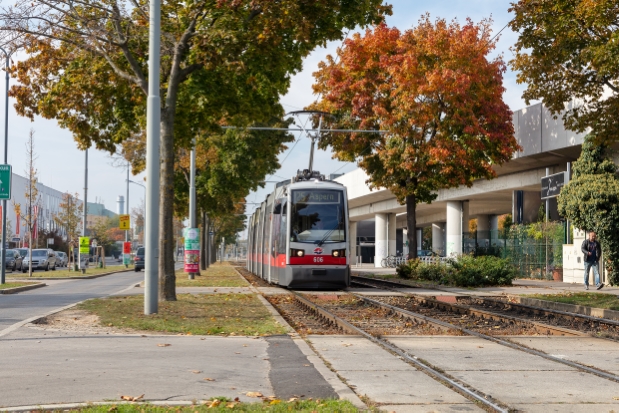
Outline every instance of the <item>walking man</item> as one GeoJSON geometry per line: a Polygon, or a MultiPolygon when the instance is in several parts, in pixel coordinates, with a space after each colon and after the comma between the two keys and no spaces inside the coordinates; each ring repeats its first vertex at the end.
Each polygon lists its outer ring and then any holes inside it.
{"type": "Polygon", "coordinates": [[[588,282],[590,270],[593,267],[594,276],[596,287],[599,291],[605,285],[600,282],[599,267],[599,260],[601,256],[601,245],[596,239],[596,232],[589,232],[589,237],[582,242],[581,249],[584,255],[584,267],[585,271],[584,278],[585,290],[589,290],[588,282]]]}

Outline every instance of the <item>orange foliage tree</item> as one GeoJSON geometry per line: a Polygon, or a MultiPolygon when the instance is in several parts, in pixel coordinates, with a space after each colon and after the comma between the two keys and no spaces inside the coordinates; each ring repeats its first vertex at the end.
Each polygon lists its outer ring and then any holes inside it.
{"type": "MultiPolygon", "coordinates": [[[[315,74],[314,92],[323,97],[311,107],[334,114],[326,119],[329,127],[378,130],[383,133],[328,133],[320,142],[322,149],[332,145],[336,158],[345,161],[356,161],[368,174],[370,188],[384,187],[390,189],[402,204],[406,203],[408,229],[416,228],[415,206],[420,202],[431,202],[437,197],[435,190],[462,185],[471,186],[475,179],[495,177],[493,166],[508,161],[518,147],[511,120],[512,113],[502,99],[505,65],[501,57],[489,59],[488,54],[494,49],[496,40],[491,39],[490,20],[484,20],[477,25],[468,19],[465,25],[438,19],[433,23],[426,14],[413,29],[402,32],[383,24],[345,41],[343,47],[337,50],[337,60],[330,55],[315,74]]],[[[415,258],[417,251],[415,231],[408,230],[409,258],[415,258]]]]}

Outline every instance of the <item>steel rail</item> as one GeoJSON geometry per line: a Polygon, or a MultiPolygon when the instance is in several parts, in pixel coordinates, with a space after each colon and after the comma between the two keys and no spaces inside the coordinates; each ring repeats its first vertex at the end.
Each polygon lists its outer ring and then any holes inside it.
{"type": "MultiPolygon", "coordinates": [[[[397,313],[404,316],[419,317],[424,317],[429,321],[451,327],[467,334],[474,336],[517,350],[541,357],[551,361],[566,365],[573,368],[619,383],[619,376],[600,369],[593,368],[579,363],[559,358],[537,350],[531,349],[527,347],[498,338],[474,331],[446,322],[440,320],[384,303],[353,293],[350,294],[364,301],[376,306],[381,307],[388,308],[397,313]]],[[[404,293],[403,294],[417,298],[424,298],[412,294],[404,293]]],[[[446,304],[448,303],[438,302],[441,304],[446,304]]]]}
{"type": "Polygon", "coordinates": [[[396,354],[437,380],[442,381],[457,389],[460,393],[466,395],[498,412],[505,413],[509,412],[509,410],[490,400],[490,396],[486,395],[481,392],[476,390],[472,390],[472,387],[459,382],[438,371],[430,365],[423,362],[388,341],[375,337],[325,309],[301,296],[299,293],[292,291],[296,299],[303,305],[321,316],[337,325],[341,328],[355,335],[360,335],[365,338],[396,354]]]}

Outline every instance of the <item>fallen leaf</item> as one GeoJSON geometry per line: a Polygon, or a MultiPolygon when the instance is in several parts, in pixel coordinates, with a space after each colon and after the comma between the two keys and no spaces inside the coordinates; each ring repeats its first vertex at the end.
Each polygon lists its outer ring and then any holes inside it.
{"type": "Polygon", "coordinates": [[[270,404],[271,405],[275,405],[281,403],[281,400],[277,399],[270,401],[269,405],[270,404]]]}
{"type": "Polygon", "coordinates": [[[166,347],[171,346],[171,344],[163,343],[158,343],[157,346],[160,347],[166,347]]]}
{"type": "Polygon", "coordinates": [[[246,395],[248,397],[252,397],[256,398],[263,397],[263,394],[259,392],[247,392],[246,395]]]}
{"type": "Polygon", "coordinates": [[[192,373],[197,374],[201,373],[203,371],[195,370],[191,370],[192,373]]]}
{"type": "Polygon", "coordinates": [[[207,400],[206,405],[210,408],[218,407],[221,403],[221,401],[217,399],[216,399],[209,402],[207,400]]]}
{"type": "Polygon", "coordinates": [[[613,400],[619,400],[619,397],[613,397],[613,400]]]}
{"type": "Polygon", "coordinates": [[[311,365],[307,364],[304,364],[305,367],[309,367],[311,365]]]}
{"type": "Polygon", "coordinates": [[[239,352],[235,352],[235,354],[242,354],[239,352]]]}
{"type": "Polygon", "coordinates": [[[132,396],[122,395],[121,394],[120,399],[126,401],[131,401],[133,402],[141,400],[144,396],[144,394],[143,394],[139,396],[132,396]]]}
{"type": "Polygon", "coordinates": [[[288,402],[291,402],[296,401],[299,399],[295,397],[293,397],[289,399],[288,402]]]}
{"type": "Polygon", "coordinates": [[[215,381],[215,379],[211,378],[204,378],[205,381],[215,381]]]}
{"type": "Polygon", "coordinates": [[[232,409],[238,404],[234,402],[231,402],[227,404],[226,407],[227,408],[232,409]]]}

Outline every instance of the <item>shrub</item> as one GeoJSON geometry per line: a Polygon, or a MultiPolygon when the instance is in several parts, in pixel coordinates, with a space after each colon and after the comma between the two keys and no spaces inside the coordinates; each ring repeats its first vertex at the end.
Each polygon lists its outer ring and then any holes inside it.
{"type": "Polygon", "coordinates": [[[447,264],[429,264],[423,263],[418,260],[410,260],[398,267],[396,272],[399,277],[407,279],[430,281],[440,284],[446,284],[464,287],[477,287],[501,285],[511,285],[513,280],[517,275],[517,270],[508,260],[490,256],[475,257],[471,255],[463,255],[456,259],[449,260],[447,264]]]}

